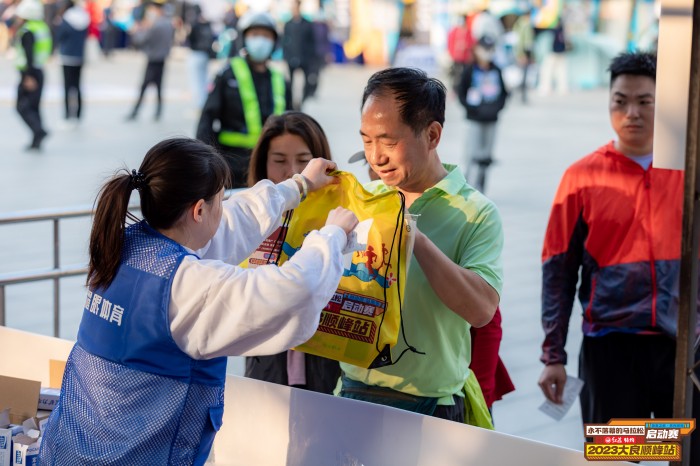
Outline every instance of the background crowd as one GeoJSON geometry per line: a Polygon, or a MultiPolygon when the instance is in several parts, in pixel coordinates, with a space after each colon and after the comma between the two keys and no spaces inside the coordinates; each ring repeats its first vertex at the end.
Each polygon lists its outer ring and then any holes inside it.
{"type": "MultiPolygon", "coordinates": [[[[229,25],[219,30],[205,15],[201,5],[153,0],[131,10],[132,23],[122,27],[106,19],[94,25],[87,3],[69,2],[49,17],[49,6],[27,0],[6,6],[13,14],[9,29],[16,38],[17,54],[25,60],[20,69],[17,110],[34,133],[29,149],[40,149],[47,132],[40,120],[41,71],[55,42],[64,67],[66,122],[75,126],[82,117],[80,75],[87,37],[96,36],[106,57],[124,45],[142,50],[148,60],[134,110],[125,118],[136,120],[148,85],[156,88],[155,120],[163,114],[162,82],[173,45],[189,47],[193,101],[201,113],[195,137],[219,149],[231,169],[228,187],[250,186],[264,177],[274,180],[272,175],[251,177],[249,169],[259,156],[285,163],[290,160],[307,162],[311,141],[298,134],[303,143],[299,152],[288,155],[272,150],[273,137],[266,155],[258,152],[266,131],[278,116],[303,108],[304,102],[315,95],[323,66],[329,61],[330,38],[315,23],[302,17],[300,3],[293,2],[290,19],[283,25],[267,12],[238,12],[234,7],[226,18],[229,25]],[[220,68],[211,73],[211,60],[222,59],[220,68]]],[[[520,102],[529,103],[528,89],[534,86],[539,96],[570,91],[564,55],[572,48],[562,19],[542,29],[534,26],[530,9],[521,10],[508,22],[484,9],[466,13],[446,37],[451,61],[451,80],[441,93],[454,92],[465,109],[468,126],[463,168],[471,185],[485,191],[485,169],[494,162],[497,117],[507,104],[509,95],[519,91],[520,102]],[[515,65],[520,71],[517,81],[506,76],[504,70],[515,65]],[[481,168],[481,178],[469,179],[473,164],[481,168]]],[[[617,142],[591,155],[601,154],[629,169],[630,179],[658,176],[650,164],[649,108],[653,108],[653,85],[656,77],[655,56],[631,56],[612,66],[611,112],[617,142]],[[627,123],[616,126],[616,115],[627,123]]],[[[581,226],[579,217],[562,220],[556,217],[562,196],[558,194],[550,223],[544,255],[546,286],[557,260],[564,260],[577,277],[581,266],[587,279],[618,263],[602,263],[596,243],[587,236],[596,226],[592,223],[581,226]],[[573,252],[561,247],[567,239],[551,240],[559,234],[568,235],[573,231],[578,241],[573,252]]],[[[606,316],[584,328],[588,340],[614,333],[653,334],[666,345],[676,330],[663,325],[655,332],[656,311],[667,312],[669,303],[662,295],[673,288],[673,268],[662,268],[678,260],[662,246],[664,265],[657,265],[655,256],[633,256],[640,268],[651,267],[653,303],[652,324],[632,322],[610,324],[606,316]],[[655,279],[664,281],[657,289],[655,279]]],[[[371,79],[362,101],[364,156],[371,170],[389,185],[391,174],[381,169],[393,160],[372,148],[374,121],[387,96],[400,91],[394,80],[406,79],[399,74],[388,77],[379,74],[371,79]]],[[[396,127],[416,125],[413,137],[425,133],[425,141],[416,138],[416,147],[425,142],[432,165],[422,167],[434,178],[458,176],[454,167],[442,167],[435,153],[440,134],[431,122],[443,123],[438,116],[427,124],[399,119],[396,127]]],[[[364,394],[362,399],[374,399],[374,385],[400,390],[390,374],[384,377],[357,373],[346,367],[342,386],[364,394]]],[[[567,321],[576,285],[567,283],[568,295],[543,311],[548,341],[554,338],[561,346],[560,321],[567,321]]],[[[309,377],[296,378],[305,371],[294,353],[287,352],[263,378],[306,387],[309,377]]],[[[488,347],[493,359],[488,382],[482,383],[484,394],[493,389],[496,368],[500,371],[500,388],[487,400],[488,405],[513,388],[495,349],[482,342],[481,346],[468,349],[474,357],[488,347]]],[[[544,372],[541,387],[548,397],[556,402],[564,384],[563,376],[544,372]]],[[[490,322],[498,327],[493,341],[500,341],[500,312],[494,308],[484,320],[469,314],[464,320],[473,323],[472,332],[490,322]]],[[[602,289],[602,282],[583,283],[582,302],[587,308],[593,301],[593,291],[602,289]]],[[[565,364],[566,356],[552,357],[547,347],[542,361],[548,366],[565,364]]],[[[456,399],[450,404],[439,389],[429,397],[438,399],[438,407],[459,406],[456,399]]],[[[500,292],[501,278],[495,271],[485,290],[500,292]]],[[[560,190],[586,190],[565,177],[560,190]]],[[[452,297],[439,291],[439,285],[431,285],[443,303],[452,297]]],[[[592,389],[585,393],[589,404],[601,394],[592,389]]],[[[441,257],[424,244],[423,257],[441,257]]],[[[639,305],[649,294],[643,289],[639,303],[623,303],[621,307],[639,305]]],[[[590,380],[594,371],[584,367],[582,375],[590,380]]],[[[567,214],[583,207],[578,204],[566,207],[567,214]]],[[[449,411],[442,417],[464,420],[449,411]]],[[[395,184],[410,193],[414,186],[395,184]]],[[[448,304],[445,312],[460,313],[448,304]]],[[[298,167],[280,179],[302,171],[298,167]]],[[[425,191],[433,185],[420,180],[425,191]]],[[[488,200],[478,208],[491,209],[488,200]]],[[[638,282],[631,274],[630,287],[638,282]]],[[[601,415],[587,413],[589,420],[601,415]]],[[[426,76],[413,76],[420,83],[426,76]]],[[[472,333],[472,345],[479,339],[472,333]]],[[[658,246],[651,238],[652,250],[658,246]]]]}

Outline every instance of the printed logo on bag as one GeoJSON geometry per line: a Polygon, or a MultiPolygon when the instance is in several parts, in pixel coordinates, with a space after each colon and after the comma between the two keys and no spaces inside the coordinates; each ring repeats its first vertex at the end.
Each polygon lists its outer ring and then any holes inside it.
{"type": "MultiPolygon", "coordinates": [[[[365,343],[373,344],[378,328],[374,321],[374,317],[381,315],[386,308],[386,302],[366,295],[341,290],[337,291],[322,312],[318,329],[317,331],[365,343]],[[347,316],[350,312],[355,316],[347,316]]],[[[343,277],[354,277],[363,282],[368,283],[374,281],[383,289],[388,288],[397,281],[392,272],[387,272],[392,266],[389,262],[389,252],[385,243],[382,243],[381,260],[372,245],[368,245],[365,251],[359,251],[355,252],[350,268],[344,268],[343,277]]],[[[291,258],[299,249],[285,242],[281,250],[291,258]]],[[[303,236],[308,236],[308,231],[303,236]]]]}
{"type": "Polygon", "coordinates": [[[377,328],[372,318],[384,312],[385,303],[369,297],[349,292],[336,292],[322,312],[318,329],[319,331],[366,343],[373,343],[377,328]],[[343,315],[341,311],[354,314],[353,316],[343,315]]]}
{"type": "Polygon", "coordinates": [[[349,277],[353,276],[364,282],[376,281],[382,288],[388,288],[397,281],[393,273],[387,270],[392,266],[387,262],[390,255],[385,243],[382,243],[381,260],[379,262],[379,257],[373,246],[369,244],[365,251],[357,251],[355,256],[361,260],[356,263],[354,259],[349,270],[346,268],[342,276],[349,277]]]}
{"type": "Polygon", "coordinates": [[[587,438],[592,438],[594,442],[585,442],[584,456],[589,461],[681,461],[681,438],[688,435],[695,429],[695,419],[613,419],[606,424],[585,424],[585,434],[587,438]]]}

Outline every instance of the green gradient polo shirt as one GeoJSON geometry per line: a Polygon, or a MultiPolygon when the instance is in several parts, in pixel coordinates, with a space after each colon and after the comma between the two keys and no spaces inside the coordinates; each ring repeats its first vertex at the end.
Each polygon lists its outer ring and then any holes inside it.
{"type": "MultiPolygon", "coordinates": [[[[387,387],[413,395],[444,398],[438,404],[453,405],[452,394],[460,394],[467,378],[471,355],[470,325],[446,306],[435,294],[426,277],[430,272],[428,266],[424,269],[412,258],[404,291],[403,320],[406,341],[426,355],[407,352],[396,364],[378,369],[366,369],[341,362],[341,367],[348,377],[366,384],[387,387]]],[[[500,214],[492,202],[468,184],[457,166],[444,164],[449,174],[421,195],[409,208],[410,213],[417,216],[417,227],[446,255],[454,262],[478,274],[500,294],[502,289],[502,265],[503,233],[500,214]]],[[[378,193],[391,189],[378,180],[365,186],[370,192],[378,193]]],[[[392,351],[394,361],[406,347],[403,336],[399,334],[399,341],[392,351]]]]}

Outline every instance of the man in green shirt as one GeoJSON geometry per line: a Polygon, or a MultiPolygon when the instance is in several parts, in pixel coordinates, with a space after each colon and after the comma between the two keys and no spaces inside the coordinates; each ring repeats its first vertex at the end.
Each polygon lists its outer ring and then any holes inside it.
{"type": "Polygon", "coordinates": [[[392,68],[375,73],[369,80],[363,94],[360,134],[363,140],[366,159],[380,179],[367,185],[374,192],[397,189],[404,194],[409,213],[417,216],[417,229],[412,261],[409,269],[403,302],[403,318],[404,336],[393,349],[394,358],[406,348],[406,340],[419,352],[408,352],[392,365],[376,369],[366,369],[344,363],[341,396],[388,405],[459,422],[464,422],[463,388],[469,375],[470,353],[470,326],[482,327],[491,320],[499,303],[502,284],[501,256],[503,237],[500,215],[493,203],[469,185],[457,167],[442,164],[437,152],[444,122],[446,89],[442,83],[419,70],[406,68],[392,68]]]}

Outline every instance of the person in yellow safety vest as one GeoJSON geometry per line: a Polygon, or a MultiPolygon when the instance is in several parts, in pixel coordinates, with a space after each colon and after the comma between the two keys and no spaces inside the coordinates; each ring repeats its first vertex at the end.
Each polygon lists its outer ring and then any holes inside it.
{"type": "Polygon", "coordinates": [[[17,32],[15,36],[16,56],[16,66],[20,73],[20,81],[18,88],[16,107],[18,113],[33,133],[33,140],[26,150],[40,150],[42,140],[49,134],[43,127],[40,112],[40,104],[44,79],[43,68],[52,51],[52,42],[50,29],[44,21],[44,6],[39,0],[22,0],[17,7],[15,14],[17,18],[17,32]]]}
{"type": "Polygon", "coordinates": [[[292,108],[290,87],[282,72],[267,65],[278,38],[275,21],[269,14],[262,12],[249,12],[239,20],[238,27],[244,41],[244,46],[240,56],[233,57],[215,78],[201,114],[196,134],[197,139],[214,146],[225,156],[232,173],[231,188],[246,187],[248,166],[252,149],[256,144],[266,119],[273,114],[280,114],[292,108]]]}

